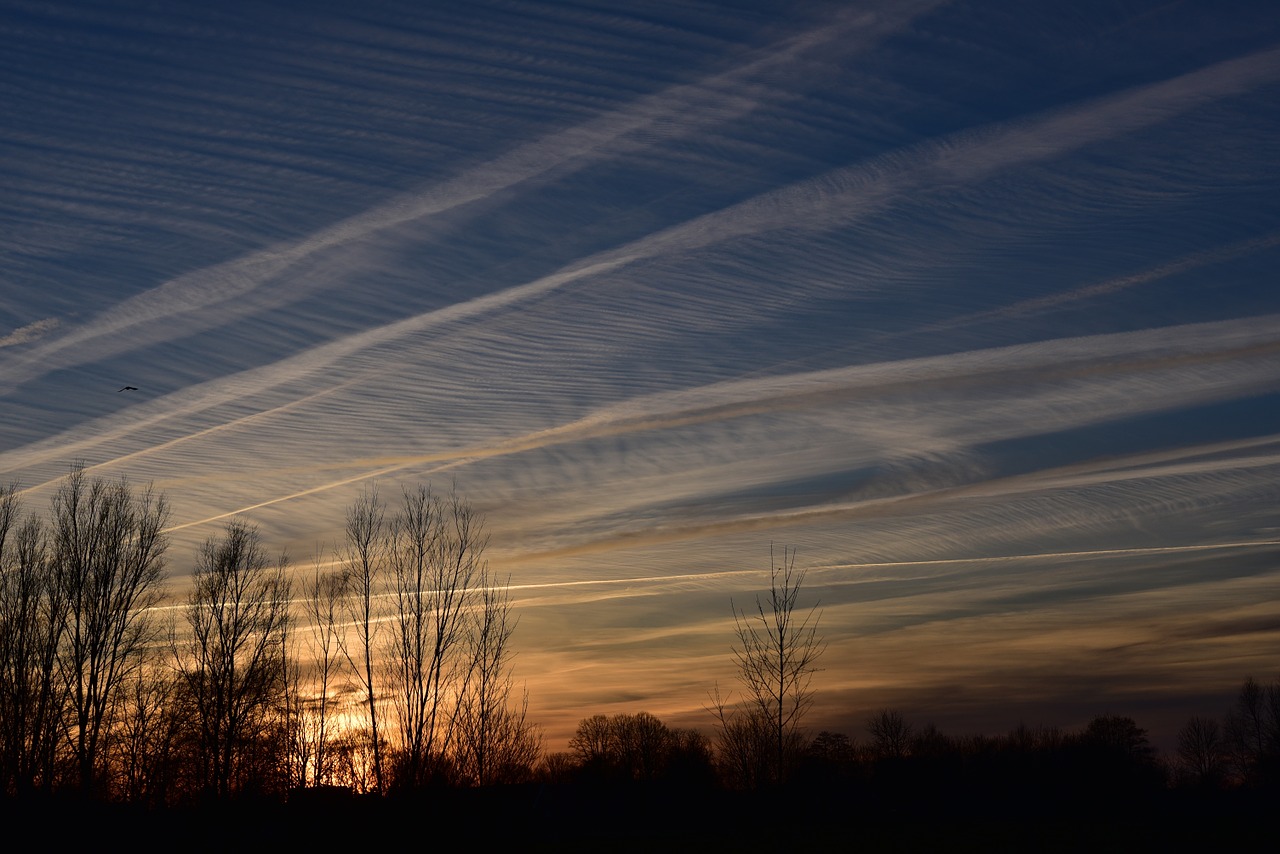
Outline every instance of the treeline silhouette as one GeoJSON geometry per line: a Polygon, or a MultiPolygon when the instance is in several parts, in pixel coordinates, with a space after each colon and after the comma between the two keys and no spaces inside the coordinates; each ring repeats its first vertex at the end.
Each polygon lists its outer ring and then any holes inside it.
{"type": "Polygon", "coordinates": [[[301,572],[266,554],[252,525],[234,519],[196,551],[187,599],[162,610],[168,507],[163,495],[92,477],[75,465],[52,497],[47,517],[25,510],[16,486],[0,489],[0,791],[9,814],[29,819],[41,809],[98,816],[79,830],[92,834],[136,820],[185,822],[214,810],[297,839],[300,826],[328,827],[324,840],[368,841],[373,827],[404,820],[475,824],[491,839],[587,850],[624,839],[663,846],[776,850],[804,835],[812,848],[840,847],[855,830],[867,843],[912,840],[927,850],[948,833],[996,847],[1028,843],[1017,829],[1029,822],[1092,848],[1079,833],[1086,827],[1152,841],[1150,820],[1184,834],[1248,840],[1271,833],[1257,818],[1280,788],[1280,679],[1264,684],[1248,677],[1222,718],[1195,716],[1179,731],[1177,753],[1162,756],[1133,718],[1105,713],[1078,730],[1020,725],[1002,735],[953,735],[912,723],[901,709],[882,709],[865,720],[865,735],[804,729],[818,656],[817,612],[795,613],[803,578],[789,549],[772,565],[771,588],[750,611],[734,608],[742,699],[735,706],[712,696],[706,730],[670,727],[648,712],[583,717],[565,751],[547,752],[513,679],[508,641],[515,626],[506,582],[488,570],[483,520],[464,499],[420,487],[404,490],[393,507],[368,490],[348,509],[345,542],[301,572]],[[336,815],[350,818],[341,830],[328,824],[336,815]]]}
{"type": "Polygon", "coordinates": [[[162,610],[168,502],[150,490],[88,476],[76,465],[52,496],[48,517],[24,511],[16,486],[0,489],[0,792],[10,796],[72,792],[83,798],[161,806],[250,798],[283,800],[292,791],[325,786],[382,793],[440,783],[475,787],[530,779],[542,748],[540,730],[526,719],[527,700],[513,688],[508,641],[514,628],[506,580],[494,577],[482,556],[488,541],[479,515],[458,495],[438,496],[425,486],[404,490],[398,506],[389,509],[372,490],[361,495],[348,512],[346,541],[332,557],[317,554],[311,571],[292,572],[286,557],[268,557],[253,526],[234,519],[196,551],[186,600],[162,610]]]}

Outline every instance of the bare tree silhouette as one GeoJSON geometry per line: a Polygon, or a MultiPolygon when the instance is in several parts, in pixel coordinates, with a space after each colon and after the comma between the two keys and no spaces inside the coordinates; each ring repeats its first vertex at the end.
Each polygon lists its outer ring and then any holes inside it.
{"type": "Polygon", "coordinates": [[[367,732],[375,789],[380,792],[386,792],[383,762],[383,737],[380,733],[379,700],[375,671],[380,615],[377,603],[386,572],[388,541],[385,510],[375,487],[363,492],[347,512],[344,554],[344,582],[348,615],[353,631],[340,633],[336,639],[362,690],[368,723],[367,732]]]}
{"type": "Polygon", "coordinates": [[[304,610],[310,626],[310,650],[314,663],[313,669],[314,699],[306,704],[306,738],[311,744],[311,785],[319,786],[327,784],[331,775],[331,758],[329,753],[330,729],[334,684],[339,675],[339,649],[342,630],[342,611],[344,592],[344,576],[340,573],[322,573],[318,559],[312,576],[306,583],[304,610]]]}
{"type": "Polygon", "coordinates": [[[392,592],[395,609],[391,617],[393,635],[389,655],[393,707],[398,719],[397,784],[413,787],[424,784],[432,774],[440,772],[453,743],[457,706],[470,668],[469,619],[485,571],[482,556],[487,543],[482,520],[468,503],[455,494],[446,499],[434,495],[427,486],[403,492],[403,506],[391,524],[390,553],[392,592]]]}
{"type": "Polygon", "coordinates": [[[1226,773],[1226,760],[1225,745],[1218,722],[1210,717],[1194,716],[1179,730],[1177,751],[1183,778],[1194,785],[1215,786],[1221,783],[1226,773]]]}
{"type": "Polygon", "coordinates": [[[913,728],[906,720],[902,712],[895,709],[883,709],[868,718],[866,725],[872,739],[872,748],[876,756],[883,759],[900,759],[906,757],[911,751],[913,735],[913,728]]]}
{"type": "Polygon", "coordinates": [[[541,733],[527,718],[528,694],[515,706],[511,695],[514,688],[509,640],[515,628],[509,592],[509,579],[499,582],[483,566],[479,580],[478,598],[470,634],[471,658],[457,711],[455,751],[460,778],[482,787],[499,782],[516,782],[529,776],[541,750],[541,733]]]}
{"type": "MultiPolygon", "coordinates": [[[[711,752],[707,738],[695,730],[669,727],[653,714],[644,711],[632,714],[624,713],[611,716],[599,714],[582,720],[569,743],[570,752],[575,761],[577,770],[596,780],[652,782],[656,781],[679,782],[706,777],[711,769],[711,752]]],[[[549,758],[548,765],[556,761],[549,758]]]]}
{"type": "Polygon", "coordinates": [[[114,483],[85,477],[83,465],[77,464],[55,492],[52,503],[51,560],[59,597],[65,604],[65,617],[58,628],[60,637],[58,665],[71,711],[65,728],[76,760],[78,781],[82,791],[92,791],[98,783],[100,751],[119,701],[120,687],[140,663],[140,655],[152,638],[153,628],[149,610],[159,599],[167,537],[162,533],[169,515],[167,502],[148,488],[136,495],[123,479],[114,483]]]}
{"type": "Polygon", "coordinates": [[[748,785],[783,782],[791,764],[805,746],[800,724],[813,702],[812,679],[825,646],[817,631],[820,616],[816,605],[807,612],[797,613],[798,598],[806,573],[795,570],[795,550],[785,548],[780,562],[770,548],[770,588],[765,598],[757,596],[754,612],[733,608],[737,642],[733,652],[745,698],[741,708],[730,708],[716,694],[712,708],[719,726],[721,747],[729,762],[748,775],[748,785]]]}
{"type": "Polygon", "coordinates": [[[58,678],[58,648],[60,628],[64,623],[66,601],[54,576],[46,527],[36,515],[23,516],[16,486],[0,488],[0,794],[20,794],[51,787],[55,753],[61,734],[61,722],[66,694],[64,685],[58,678]]]}
{"type": "Polygon", "coordinates": [[[211,538],[198,550],[193,583],[184,615],[191,635],[184,642],[172,641],[174,657],[196,717],[198,775],[206,791],[222,799],[236,792],[261,767],[263,758],[254,754],[261,751],[274,721],[272,717],[283,690],[283,635],[289,621],[290,584],[286,576],[284,557],[272,565],[263,549],[256,529],[239,520],[229,521],[221,538],[211,538]]]}
{"type": "Polygon", "coordinates": [[[182,717],[178,675],[151,656],[146,666],[137,670],[125,687],[120,718],[111,742],[118,795],[129,802],[155,807],[167,805],[181,783],[179,768],[181,762],[185,721],[182,717]]]}
{"type": "Polygon", "coordinates": [[[1249,676],[1239,689],[1235,703],[1226,716],[1225,736],[1237,774],[1242,781],[1251,785],[1261,783],[1277,773],[1275,765],[1280,764],[1280,681],[1265,686],[1249,676]]]}

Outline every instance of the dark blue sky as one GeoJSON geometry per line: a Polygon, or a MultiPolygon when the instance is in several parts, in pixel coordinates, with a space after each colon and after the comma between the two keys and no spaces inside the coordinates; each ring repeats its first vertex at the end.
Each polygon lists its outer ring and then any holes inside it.
{"type": "Polygon", "coordinates": [[[1073,726],[1102,711],[1132,713],[1163,736],[1190,714],[1219,714],[1238,681],[1280,668],[1276,500],[1280,445],[1280,13],[1274,3],[1081,2],[597,3],[0,3],[0,478],[19,481],[37,510],[73,460],[164,489],[176,507],[170,565],[179,590],[195,545],[240,513],[302,565],[340,536],[344,510],[366,485],[453,484],[488,515],[493,564],[511,573],[521,609],[519,673],[553,743],[587,713],[648,710],[676,724],[704,725],[707,688],[732,682],[730,597],[743,602],[765,582],[770,543],[795,546],[829,643],[813,722],[856,732],[867,711],[891,704],[955,730],[995,731],[1022,721],[1073,726]]]}

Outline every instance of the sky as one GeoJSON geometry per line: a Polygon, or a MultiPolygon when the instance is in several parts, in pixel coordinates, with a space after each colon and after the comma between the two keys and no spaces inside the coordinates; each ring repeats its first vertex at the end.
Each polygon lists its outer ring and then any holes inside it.
{"type": "Polygon", "coordinates": [[[1222,715],[1242,679],[1280,673],[1280,8],[1271,2],[1029,2],[1025,0],[840,2],[173,2],[0,0],[0,482],[17,482],[37,513],[70,465],[163,490],[173,507],[168,567],[177,597],[199,544],[239,517],[303,569],[341,539],[346,509],[370,486],[393,502],[403,486],[455,490],[486,516],[491,567],[509,577],[518,615],[516,673],[553,750],[590,714],[650,711],[670,724],[710,729],[709,694],[734,692],[733,613],[767,587],[770,552],[793,548],[826,645],[808,725],[862,736],[865,717],[887,706],[953,733],[1000,733],[1018,724],[1078,727],[1098,713],[1130,714],[1165,745],[1190,714],[1222,715]]]}

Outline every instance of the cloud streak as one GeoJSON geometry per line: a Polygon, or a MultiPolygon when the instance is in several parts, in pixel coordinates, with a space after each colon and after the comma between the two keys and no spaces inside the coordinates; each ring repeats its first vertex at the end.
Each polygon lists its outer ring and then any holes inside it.
{"type": "MultiPolygon", "coordinates": [[[[397,198],[294,241],[288,241],[221,264],[184,274],[128,299],[29,354],[16,368],[7,369],[11,382],[25,382],[47,371],[109,356],[137,346],[139,334],[151,341],[164,341],[176,334],[164,324],[178,317],[219,307],[218,322],[237,316],[246,297],[271,285],[304,261],[334,248],[357,244],[377,234],[465,207],[555,170],[580,169],[595,160],[689,135],[757,110],[763,98],[782,96],[752,82],[752,78],[839,43],[844,51],[855,51],[894,32],[938,2],[911,2],[877,14],[844,14],[769,49],[735,68],[690,84],[677,86],[544,139],[525,144],[489,162],[421,192],[397,198]]],[[[625,256],[620,260],[589,263],[541,283],[544,287],[607,271],[615,264],[633,260],[625,256]]],[[[304,283],[291,276],[287,299],[295,299],[304,283]]],[[[521,291],[525,298],[542,290],[534,282],[521,291]]],[[[213,319],[197,319],[194,328],[212,326],[213,319]]],[[[481,307],[493,301],[480,297],[481,307]]]]}

